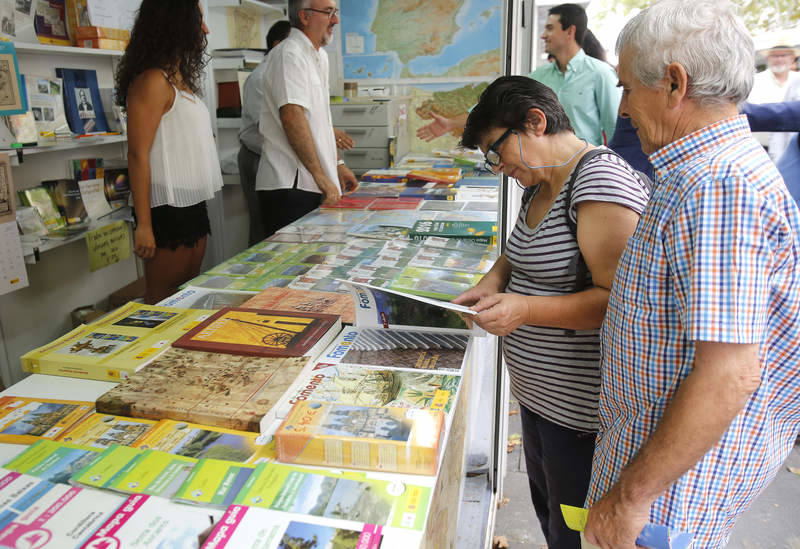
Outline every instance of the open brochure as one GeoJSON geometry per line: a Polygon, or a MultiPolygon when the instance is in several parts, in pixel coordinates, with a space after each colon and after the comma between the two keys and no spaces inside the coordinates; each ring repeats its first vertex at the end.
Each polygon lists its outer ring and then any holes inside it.
{"type": "Polygon", "coordinates": [[[351,292],[356,304],[356,326],[364,328],[390,328],[423,331],[429,329],[439,332],[446,332],[485,336],[485,331],[476,325],[470,326],[462,315],[475,316],[476,312],[467,307],[444,301],[428,298],[370,285],[344,280],[337,280],[351,292]]]}

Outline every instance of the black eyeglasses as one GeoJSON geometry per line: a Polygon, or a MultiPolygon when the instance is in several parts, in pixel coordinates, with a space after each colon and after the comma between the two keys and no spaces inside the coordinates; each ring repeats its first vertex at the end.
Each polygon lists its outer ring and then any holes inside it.
{"type": "Polygon", "coordinates": [[[324,10],[312,8],[303,8],[304,11],[310,11],[320,13],[327,15],[328,19],[332,19],[333,17],[338,15],[340,9],[336,8],[331,10],[324,10]]]}
{"type": "Polygon", "coordinates": [[[495,169],[499,166],[502,161],[501,157],[498,151],[499,148],[506,139],[513,133],[513,129],[508,129],[491,145],[490,145],[485,154],[485,163],[488,170],[494,174],[496,174],[495,169]]]}

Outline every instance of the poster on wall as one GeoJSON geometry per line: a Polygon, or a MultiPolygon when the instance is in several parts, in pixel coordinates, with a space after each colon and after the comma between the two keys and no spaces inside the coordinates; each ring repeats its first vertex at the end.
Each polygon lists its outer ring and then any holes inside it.
{"type": "Polygon", "coordinates": [[[19,70],[15,47],[12,42],[0,42],[0,115],[4,116],[9,115],[22,114],[27,111],[27,103],[23,85],[19,70]]]}
{"type": "Polygon", "coordinates": [[[500,0],[430,0],[420,3],[411,11],[404,3],[391,0],[341,0],[341,41],[345,79],[394,79],[496,77],[502,72],[502,6],[500,0]]]}
{"type": "Polygon", "coordinates": [[[8,154],[0,152],[0,295],[29,286],[19,233],[17,226],[15,212],[15,196],[10,164],[8,154]]]}

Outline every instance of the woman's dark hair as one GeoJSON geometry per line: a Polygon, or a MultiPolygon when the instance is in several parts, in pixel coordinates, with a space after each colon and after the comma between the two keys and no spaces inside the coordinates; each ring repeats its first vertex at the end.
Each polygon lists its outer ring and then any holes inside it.
{"type": "Polygon", "coordinates": [[[269,30],[266,37],[267,53],[272,50],[276,43],[282,41],[287,38],[292,27],[289,21],[285,20],[281,20],[273,24],[269,30]]]}
{"type": "Polygon", "coordinates": [[[602,45],[591,30],[587,29],[582,46],[585,54],[596,59],[606,62],[606,52],[602,45]]]}
{"type": "Polygon", "coordinates": [[[131,34],[130,41],[120,62],[115,77],[117,104],[125,106],[130,85],[140,74],[149,69],[156,68],[165,71],[171,83],[177,83],[177,75],[194,94],[200,94],[204,68],[207,62],[205,51],[207,43],[206,36],[203,30],[203,16],[198,0],[142,0],[131,34]]]}
{"type": "Polygon", "coordinates": [[[572,132],[573,128],[563,108],[553,91],[548,87],[530,78],[523,76],[505,76],[497,79],[486,88],[481,95],[478,103],[469,114],[461,141],[462,146],[472,149],[478,148],[484,134],[494,128],[506,128],[523,132],[527,130],[526,122],[528,117],[528,111],[532,108],[540,109],[544,113],[547,122],[544,134],[556,134],[566,131],[572,132]]]}

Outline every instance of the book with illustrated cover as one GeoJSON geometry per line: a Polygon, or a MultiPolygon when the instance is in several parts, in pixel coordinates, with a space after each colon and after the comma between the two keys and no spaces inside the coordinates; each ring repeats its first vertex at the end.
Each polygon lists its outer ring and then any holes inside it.
{"type": "Polygon", "coordinates": [[[100,413],[91,413],[67,432],[59,437],[57,441],[94,448],[106,448],[115,444],[128,446],[133,445],[142,438],[156,425],[157,421],[144,419],[137,419],[100,413]]]}
{"type": "Polygon", "coordinates": [[[76,328],[53,342],[27,353],[21,357],[22,370],[30,372],[107,381],[118,381],[129,378],[134,372],[169,348],[170,343],[207,318],[211,311],[152,306],[131,302],[93,323],[76,328]]]}
{"type": "Polygon", "coordinates": [[[347,196],[360,197],[385,198],[398,197],[407,185],[403,182],[379,182],[367,182],[360,184],[358,188],[352,193],[347,196]]]}
{"type": "Polygon", "coordinates": [[[461,168],[428,168],[426,169],[414,169],[408,172],[408,178],[431,182],[453,184],[457,183],[461,178],[461,168]]]}
{"type": "Polygon", "coordinates": [[[40,440],[28,448],[3,466],[5,469],[33,476],[52,483],[68,484],[71,477],[97,459],[101,453],[99,449],[48,440],[40,440]]]}
{"type": "Polygon", "coordinates": [[[35,209],[41,218],[49,234],[58,234],[62,233],[66,227],[66,222],[57,208],[52,196],[45,188],[40,186],[17,191],[23,205],[31,207],[35,209]]]}
{"type": "Polygon", "coordinates": [[[331,467],[342,467],[375,471],[428,475],[435,475],[437,471],[439,451],[445,433],[443,412],[432,410],[359,406],[308,401],[300,401],[295,404],[274,435],[278,460],[282,462],[331,467]]]}
{"type": "Polygon", "coordinates": [[[42,236],[48,235],[44,222],[36,209],[28,206],[16,208],[16,217],[17,223],[23,235],[42,236]]]}
{"type": "Polygon", "coordinates": [[[309,469],[277,463],[258,464],[236,499],[236,503],[276,511],[337,520],[359,520],[380,525],[419,531],[423,529],[433,489],[428,486],[407,484],[399,480],[388,481],[371,478],[361,472],[336,472],[329,469],[309,469]]]}
{"type": "Polygon", "coordinates": [[[362,174],[360,178],[361,182],[366,182],[407,183],[408,177],[409,169],[393,169],[371,169],[362,174]]]}
{"type": "MultiPolygon", "coordinates": [[[[392,290],[427,298],[448,302],[467,290],[475,286],[483,276],[481,273],[416,267],[407,267],[390,283],[389,288],[392,290]]],[[[470,313],[463,311],[466,315],[470,313]]]]}
{"type": "Polygon", "coordinates": [[[84,158],[82,159],[73,159],[68,161],[70,170],[73,176],[76,181],[82,181],[96,179],[103,179],[105,172],[103,158],[84,158]]]}
{"type": "Polygon", "coordinates": [[[408,235],[410,228],[377,224],[365,223],[363,224],[355,224],[349,228],[347,235],[362,238],[370,238],[384,240],[389,240],[397,238],[404,238],[408,235]]]}
{"type": "Polygon", "coordinates": [[[241,431],[171,420],[162,420],[146,437],[138,442],[136,447],[141,449],[156,450],[195,460],[205,459],[217,459],[240,463],[256,463],[274,460],[274,447],[268,437],[261,436],[257,433],[241,431]]]}
{"type": "Polygon", "coordinates": [[[55,144],[57,138],[66,138],[72,136],[67,122],[62,95],[63,85],[61,78],[31,74],[24,74],[23,79],[29,103],[29,113],[33,118],[37,136],[35,142],[39,145],[55,144]]]}
{"type": "Polygon", "coordinates": [[[194,510],[173,504],[167,500],[142,494],[132,494],[119,507],[88,539],[83,547],[87,549],[143,547],[164,548],[186,548],[197,547],[200,536],[209,525],[207,520],[194,510]]]}
{"type": "MultiPolygon", "coordinates": [[[[296,391],[286,397],[285,405],[290,406],[301,400],[332,402],[364,406],[389,406],[438,410],[449,413],[456,396],[461,379],[460,375],[451,375],[418,370],[414,371],[372,367],[350,364],[339,364],[319,363],[305,376],[296,391]]],[[[281,409],[278,413],[279,417],[284,417],[285,411],[281,409]]]]}
{"type": "Polygon", "coordinates": [[[485,273],[489,271],[495,262],[494,256],[488,253],[482,254],[467,253],[456,250],[445,249],[429,247],[425,247],[417,252],[408,264],[411,267],[416,267],[442,269],[462,272],[466,271],[468,272],[485,273]]]}
{"type": "Polygon", "coordinates": [[[61,215],[66,221],[68,226],[84,224],[87,221],[88,215],[81,196],[81,191],[77,181],[73,179],[59,179],[55,180],[42,181],[42,185],[51,195],[61,215]]]}
{"type": "Polygon", "coordinates": [[[224,308],[212,315],[205,321],[174,342],[173,346],[186,349],[252,356],[314,356],[320,352],[319,347],[325,347],[341,328],[341,322],[338,316],[316,313],[302,313],[240,308],[224,308]]]}
{"type": "Polygon", "coordinates": [[[90,463],[80,470],[74,473],[70,480],[71,484],[97,488],[103,488],[130,463],[140,454],[145,451],[132,447],[114,444],[103,451],[90,463]]]}
{"type": "Polygon", "coordinates": [[[66,0],[48,0],[45,2],[38,2],[34,19],[34,27],[38,40],[44,44],[48,44],[66,46],[71,46],[72,42],[68,33],[66,19],[66,0]]]}
{"type": "Polygon", "coordinates": [[[253,549],[279,549],[315,547],[337,549],[405,549],[419,546],[422,537],[418,533],[406,531],[393,532],[384,527],[359,522],[345,521],[299,516],[290,516],[254,507],[235,505],[229,507],[204,544],[201,549],[218,549],[240,547],[249,547],[253,549]]]}
{"type": "Polygon", "coordinates": [[[246,308],[265,309],[280,311],[309,312],[331,314],[341,316],[342,322],[352,324],[355,320],[355,306],[353,300],[349,295],[340,293],[295,290],[287,288],[267,288],[241,305],[246,308]]]}
{"type": "Polygon", "coordinates": [[[100,492],[62,484],[53,484],[43,482],[36,494],[27,494],[11,504],[11,507],[4,510],[2,524],[0,531],[0,547],[54,549],[81,547],[86,540],[123,502],[124,498],[115,494],[100,492]]]}
{"type": "Polygon", "coordinates": [[[128,201],[130,193],[130,185],[127,167],[104,167],[104,190],[106,198],[113,209],[117,209],[128,205],[128,201]]]}
{"type": "Polygon", "coordinates": [[[67,118],[71,131],[76,134],[84,134],[96,132],[108,132],[109,128],[105,116],[98,86],[96,71],[92,70],[63,68],[56,68],[56,75],[62,79],[64,104],[67,118]]]}
{"type": "Polygon", "coordinates": [[[335,364],[352,364],[366,366],[391,367],[418,370],[436,370],[443,373],[457,373],[461,372],[469,341],[469,336],[462,334],[431,331],[414,331],[403,329],[375,329],[354,327],[345,329],[339,337],[319,358],[319,362],[335,364]]]}
{"type": "Polygon", "coordinates": [[[181,421],[191,421],[215,427],[258,432],[261,419],[269,415],[273,407],[290,387],[308,362],[306,357],[249,357],[171,348],[123,382],[100,396],[95,403],[98,413],[157,420],[163,418],[181,421]]]}
{"type": "MultiPolygon", "coordinates": [[[[146,450],[137,453],[118,472],[102,485],[102,489],[128,494],[143,494],[171,499],[189,475],[198,460],[160,451],[146,450]]],[[[91,480],[93,463],[75,476],[79,478],[88,476],[91,480]]]]}
{"type": "MultiPolygon", "coordinates": [[[[13,41],[0,41],[0,75],[2,75],[2,86],[0,89],[0,115],[20,115],[25,113],[28,109],[28,105],[24,85],[20,74],[16,51],[13,41]]],[[[6,21],[4,17],[3,24],[5,28],[6,21]]]]}
{"type": "Polygon", "coordinates": [[[159,306],[174,307],[193,309],[218,310],[224,307],[238,307],[253,297],[253,293],[247,292],[216,290],[191,286],[188,286],[176,293],[158,303],[159,306]]]}
{"type": "Polygon", "coordinates": [[[256,467],[223,460],[209,459],[204,459],[199,461],[189,476],[174,496],[175,500],[184,503],[200,504],[204,506],[224,509],[233,504],[237,496],[253,472],[256,467]]]}
{"type": "Polygon", "coordinates": [[[20,444],[31,444],[41,439],[55,439],[64,432],[68,430],[94,409],[94,403],[90,402],[8,396],[0,397],[0,442],[20,444]]]}
{"type": "Polygon", "coordinates": [[[460,239],[471,240],[487,244],[495,244],[497,236],[497,224],[493,222],[474,222],[452,221],[422,220],[415,223],[408,236],[413,240],[423,240],[430,236],[439,237],[443,237],[453,239],[460,239]]]}

